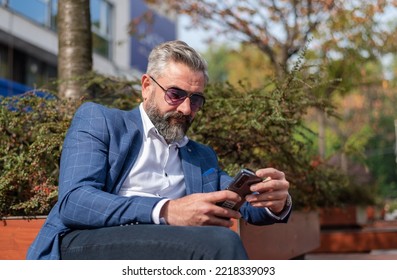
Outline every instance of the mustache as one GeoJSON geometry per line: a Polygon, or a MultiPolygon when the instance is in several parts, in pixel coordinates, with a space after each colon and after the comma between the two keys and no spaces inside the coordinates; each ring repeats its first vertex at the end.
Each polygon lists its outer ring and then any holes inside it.
{"type": "Polygon", "coordinates": [[[166,120],[173,119],[178,121],[179,122],[187,123],[191,123],[193,119],[190,115],[185,115],[179,112],[169,112],[165,114],[164,117],[166,120]]]}

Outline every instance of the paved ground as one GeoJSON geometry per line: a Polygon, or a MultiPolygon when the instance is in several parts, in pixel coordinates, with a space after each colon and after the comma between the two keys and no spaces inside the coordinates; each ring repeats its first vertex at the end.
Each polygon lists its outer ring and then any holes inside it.
{"type": "Polygon", "coordinates": [[[331,254],[321,254],[323,253],[315,254],[309,254],[305,255],[305,260],[397,260],[397,250],[375,250],[368,253],[358,253],[344,254],[346,253],[341,254],[337,253],[331,254]]]}

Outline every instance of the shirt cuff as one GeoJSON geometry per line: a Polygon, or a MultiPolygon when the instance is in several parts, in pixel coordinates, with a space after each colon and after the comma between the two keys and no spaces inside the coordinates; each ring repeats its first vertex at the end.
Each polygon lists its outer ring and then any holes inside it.
{"type": "Polygon", "coordinates": [[[169,199],[162,199],[157,203],[153,209],[152,214],[152,220],[154,224],[166,224],[166,222],[164,218],[160,218],[160,213],[162,208],[167,201],[169,201],[169,199]]]}
{"type": "Polygon", "coordinates": [[[280,213],[276,215],[271,210],[266,207],[265,208],[265,209],[270,216],[275,219],[279,221],[280,221],[286,218],[291,211],[292,207],[292,199],[290,195],[288,194],[287,200],[284,208],[280,213]]]}

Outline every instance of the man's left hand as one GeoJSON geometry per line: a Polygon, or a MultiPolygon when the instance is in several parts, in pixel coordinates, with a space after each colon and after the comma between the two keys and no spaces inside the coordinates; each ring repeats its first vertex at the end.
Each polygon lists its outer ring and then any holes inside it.
{"type": "Polygon", "coordinates": [[[256,192],[255,194],[251,194],[246,196],[246,200],[254,207],[266,207],[270,210],[275,214],[279,213],[284,209],[287,199],[288,195],[289,183],[286,179],[284,173],[276,169],[272,168],[264,168],[256,171],[256,175],[264,179],[261,183],[253,184],[250,188],[252,192],[256,192]]]}

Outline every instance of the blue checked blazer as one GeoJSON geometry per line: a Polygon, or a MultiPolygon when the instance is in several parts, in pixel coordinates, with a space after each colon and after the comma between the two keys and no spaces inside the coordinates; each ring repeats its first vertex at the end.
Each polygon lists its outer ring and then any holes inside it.
{"type": "MultiPolygon", "coordinates": [[[[130,111],[107,108],[97,104],[88,102],[82,105],[76,112],[64,141],[60,165],[59,188],[58,201],[49,214],[45,223],[30,247],[27,254],[27,259],[60,259],[60,239],[63,235],[73,229],[85,229],[124,225],[134,223],[152,223],[151,215],[153,207],[162,198],[158,197],[125,197],[117,195],[123,183],[137,158],[142,144],[143,134],[143,125],[138,107],[130,111]]],[[[209,147],[190,140],[179,152],[185,177],[186,190],[187,194],[216,191],[225,188],[232,178],[219,168],[217,157],[214,151],[209,147]]],[[[262,225],[285,221],[277,221],[267,214],[265,210],[252,207],[247,202],[240,210],[244,219],[250,223],[258,225],[262,225]]]]}

